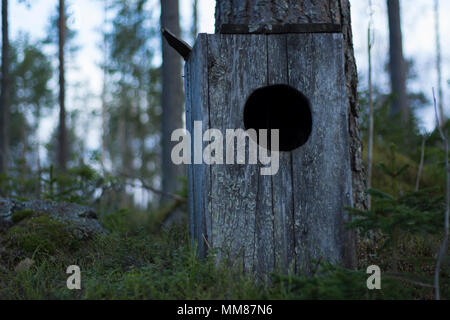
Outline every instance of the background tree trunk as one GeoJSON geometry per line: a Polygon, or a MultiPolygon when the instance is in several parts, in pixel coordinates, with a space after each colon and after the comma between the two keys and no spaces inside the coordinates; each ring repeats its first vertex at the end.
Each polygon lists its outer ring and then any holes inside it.
{"type": "Polygon", "coordinates": [[[65,0],[60,0],[59,3],[59,102],[60,106],[59,123],[59,136],[58,140],[59,144],[58,149],[58,165],[61,170],[65,170],[67,163],[67,142],[66,121],[65,98],[65,77],[64,54],[65,36],[66,30],[65,7],[65,0]]]}
{"type": "Polygon", "coordinates": [[[442,60],[441,53],[440,34],[440,30],[439,7],[439,0],[435,0],[434,5],[435,24],[436,50],[436,59],[437,79],[438,99],[438,103],[440,118],[442,127],[446,125],[446,120],[444,112],[443,100],[442,75],[442,60]]]}
{"type": "MultiPolygon", "coordinates": [[[[183,127],[182,119],[183,107],[183,97],[181,67],[181,59],[178,53],[170,47],[166,40],[162,37],[162,52],[163,56],[162,73],[162,165],[162,188],[164,193],[173,193],[180,189],[181,185],[178,178],[186,175],[182,166],[176,166],[171,159],[171,152],[172,148],[171,135],[174,130],[183,127]]],[[[179,4],[178,0],[161,0],[161,27],[166,28],[177,36],[180,36],[179,13],[179,4]]],[[[162,197],[163,203],[171,198],[162,197]]]]}
{"type": "MultiPolygon", "coordinates": [[[[365,181],[362,160],[362,146],[360,137],[358,120],[360,111],[358,103],[357,86],[357,70],[354,55],[351,25],[350,4],[348,0],[339,1],[319,0],[315,1],[305,0],[292,1],[280,0],[265,0],[256,1],[245,0],[241,1],[218,1],[216,7],[216,32],[219,33],[223,24],[249,24],[250,29],[265,25],[271,25],[295,23],[333,23],[342,25],[345,45],[344,49],[345,59],[345,68],[348,93],[350,151],[351,157],[353,201],[354,206],[358,208],[367,208],[367,200],[365,194],[365,181]]],[[[348,232],[346,242],[349,253],[354,252],[354,234],[348,232]]],[[[346,266],[355,266],[354,255],[350,254],[345,259],[346,266]]]]}
{"type": "Polygon", "coordinates": [[[400,113],[403,120],[406,121],[409,115],[409,108],[407,100],[406,85],[406,68],[403,55],[402,34],[401,26],[400,5],[399,0],[387,0],[389,24],[390,44],[390,65],[391,89],[394,96],[391,106],[391,110],[393,115],[400,113]]]}
{"type": "Polygon", "coordinates": [[[198,0],[194,0],[193,3],[193,8],[192,6],[193,14],[192,31],[193,41],[195,42],[198,32],[198,23],[199,25],[198,18],[198,0]]]}
{"type": "MultiPolygon", "coordinates": [[[[366,166],[367,177],[367,181],[366,185],[367,189],[370,189],[372,184],[372,173],[373,151],[374,125],[374,119],[373,96],[373,92],[372,69],[372,57],[373,35],[373,10],[372,1],[370,0],[369,1],[370,18],[368,28],[368,43],[367,41],[368,49],[368,76],[369,98],[369,128],[368,147],[367,168],[366,166]]],[[[369,194],[368,199],[368,208],[371,209],[371,198],[369,194]]]]}
{"type": "Polygon", "coordinates": [[[101,107],[102,123],[102,140],[101,163],[103,171],[105,172],[106,157],[107,151],[107,104],[106,99],[108,87],[107,88],[108,74],[108,57],[108,47],[107,32],[106,28],[108,21],[108,0],[104,0],[104,18],[103,43],[103,61],[104,65],[102,69],[103,73],[103,84],[101,97],[102,109],[101,107]]]}
{"type": "Polygon", "coordinates": [[[8,91],[9,82],[8,75],[9,66],[8,55],[9,42],[8,35],[8,0],[2,0],[2,62],[1,71],[2,75],[1,84],[0,107],[0,173],[6,172],[8,167],[9,141],[8,134],[9,130],[8,121],[9,116],[8,91]]]}

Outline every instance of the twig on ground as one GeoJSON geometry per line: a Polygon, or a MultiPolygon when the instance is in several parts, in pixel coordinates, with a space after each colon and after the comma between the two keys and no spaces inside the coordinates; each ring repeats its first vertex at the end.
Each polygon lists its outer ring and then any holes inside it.
{"type": "Polygon", "coordinates": [[[425,147],[427,136],[425,133],[422,139],[421,155],[420,162],[417,175],[415,190],[418,191],[419,191],[420,180],[423,168],[424,163],[425,147]]]}

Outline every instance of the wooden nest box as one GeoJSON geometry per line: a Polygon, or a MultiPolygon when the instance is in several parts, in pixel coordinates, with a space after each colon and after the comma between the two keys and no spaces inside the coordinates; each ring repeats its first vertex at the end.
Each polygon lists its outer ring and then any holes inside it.
{"type": "MultiPolygon", "coordinates": [[[[201,134],[212,128],[220,130],[225,138],[226,129],[273,128],[280,129],[279,169],[275,175],[260,175],[263,164],[193,164],[188,166],[190,231],[197,244],[198,253],[204,257],[209,250],[217,248],[218,259],[230,259],[242,265],[245,270],[264,275],[271,271],[309,271],[316,266],[316,260],[342,262],[346,254],[344,234],[345,207],[352,204],[352,180],[350,164],[347,93],[344,63],[344,44],[339,25],[289,25],[251,32],[244,25],[225,25],[220,34],[200,34],[192,51],[185,58],[186,124],[194,142],[194,121],[202,121],[201,134]]],[[[191,158],[194,163],[195,147],[192,143],[191,158]]],[[[203,147],[211,143],[203,140],[203,147]]]]}

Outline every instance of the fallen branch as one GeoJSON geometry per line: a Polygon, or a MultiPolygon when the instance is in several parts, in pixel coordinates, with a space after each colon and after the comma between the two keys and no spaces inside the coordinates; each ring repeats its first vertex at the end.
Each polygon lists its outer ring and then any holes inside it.
{"type": "Polygon", "coordinates": [[[420,287],[435,288],[435,286],[434,285],[416,281],[415,280],[411,280],[400,276],[396,274],[385,274],[384,277],[398,280],[407,282],[413,285],[420,286],[420,287]]]}
{"type": "Polygon", "coordinates": [[[125,184],[133,187],[142,188],[152,192],[160,195],[169,197],[179,202],[187,203],[187,199],[176,194],[171,193],[160,190],[157,189],[152,186],[148,185],[142,178],[133,177],[125,175],[126,174],[122,174],[120,175],[126,179],[139,180],[141,184],[139,185],[129,182],[125,181],[125,184]]]}

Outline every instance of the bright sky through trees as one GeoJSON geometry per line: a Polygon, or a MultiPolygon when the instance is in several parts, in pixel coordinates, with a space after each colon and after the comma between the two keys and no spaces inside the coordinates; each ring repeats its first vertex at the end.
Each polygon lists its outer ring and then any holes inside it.
{"type": "MultiPolygon", "coordinates": [[[[100,31],[103,26],[103,0],[71,0],[69,10],[73,12],[74,20],[71,22],[78,32],[76,41],[81,47],[76,57],[76,62],[71,64],[67,72],[68,88],[67,108],[71,111],[74,91],[70,86],[77,82],[86,83],[94,96],[85,110],[89,112],[100,109],[100,94],[102,86],[102,72],[99,67],[102,57],[100,46],[102,40],[100,31]]],[[[421,90],[431,97],[432,86],[436,85],[433,1],[427,0],[401,0],[405,57],[414,60],[417,79],[407,84],[415,91],[421,90]]],[[[32,39],[41,39],[45,37],[49,22],[49,16],[55,12],[56,0],[37,0],[31,1],[32,5],[29,9],[23,4],[12,2],[10,6],[10,39],[15,40],[20,32],[29,33],[32,39]]],[[[375,12],[374,20],[375,40],[373,52],[374,74],[374,83],[384,90],[389,91],[389,78],[385,70],[388,57],[388,26],[385,0],[373,0],[375,12]]],[[[368,1],[360,0],[351,0],[355,51],[360,77],[361,90],[365,88],[367,69],[367,45],[368,1]]],[[[449,115],[450,98],[450,42],[446,40],[446,31],[450,30],[450,19],[444,19],[450,12],[450,1],[441,1],[441,21],[443,69],[444,107],[449,115]]],[[[214,14],[215,0],[199,0],[199,32],[214,33],[214,14]]],[[[181,10],[181,25],[184,30],[184,38],[191,44],[190,29],[192,18],[192,0],[180,0],[181,10]]],[[[431,105],[419,114],[425,127],[429,130],[434,127],[434,113],[431,105]]],[[[100,146],[100,138],[98,130],[101,126],[99,122],[91,126],[92,132],[89,136],[88,147],[93,149],[100,146]]],[[[41,140],[47,140],[55,123],[50,116],[41,127],[41,140]]],[[[159,23],[159,0],[150,0],[148,5],[157,8],[154,13],[154,22],[159,23]]],[[[157,64],[161,62],[158,54],[153,63],[157,64]]]]}

